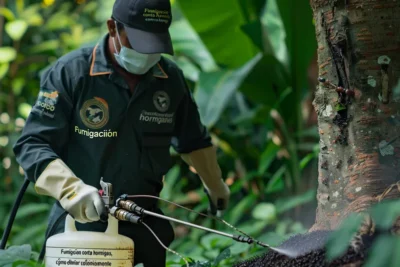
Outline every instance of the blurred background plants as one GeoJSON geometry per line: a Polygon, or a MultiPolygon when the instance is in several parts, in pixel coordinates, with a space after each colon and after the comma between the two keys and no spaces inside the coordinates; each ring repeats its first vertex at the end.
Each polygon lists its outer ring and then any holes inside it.
{"type": "MultiPolygon", "coordinates": [[[[182,68],[199,107],[203,122],[209,128],[218,151],[220,165],[232,192],[231,204],[224,217],[229,223],[269,244],[278,244],[289,235],[306,231],[314,222],[316,202],[318,139],[315,114],[311,104],[317,74],[315,58],[316,48],[315,33],[309,1],[287,0],[224,0],[213,1],[175,0],[173,4],[174,21],[171,28],[175,51],[174,61],[182,68]]],[[[110,16],[114,1],[56,0],[0,0],[0,176],[1,199],[0,204],[0,233],[4,230],[13,203],[24,178],[23,172],[14,159],[12,147],[18,137],[38,93],[40,73],[60,56],[80,47],[94,45],[107,31],[105,22],[110,16]]],[[[198,261],[214,261],[220,255],[220,266],[225,266],[265,251],[253,246],[235,244],[226,238],[174,224],[177,237],[171,247],[183,255],[198,261]]],[[[36,194],[31,183],[24,198],[11,234],[9,245],[31,244],[33,251],[40,251],[47,225],[47,216],[54,200],[36,194]]],[[[176,163],[167,175],[162,197],[198,211],[206,211],[208,203],[194,170],[187,167],[172,150],[176,163]]],[[[231,232],[226,226],[162,203],[166,215],[231,232]]],[[[168,254],[169,266],[180,260],[173,255],[168,254]]]]}

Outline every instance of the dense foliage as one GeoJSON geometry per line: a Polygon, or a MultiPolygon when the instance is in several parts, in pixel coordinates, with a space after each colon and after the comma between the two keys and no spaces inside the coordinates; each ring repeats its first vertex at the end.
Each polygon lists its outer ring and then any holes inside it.
{"type": "MultiPolygon", "coordinates": [[[[308,1],[282,0],[201,0],[173,1],[174,21],[171,29],[176,55],[172,58],[182,68],[199,107],[203,122],[209,128],[218,151],[220,165],[232,192],[231,204],[223,218],[248,234],[275,246],[294,233],[304,233],[313,222],[315,214],[315,193],[317,178],[318,135],[310,102],[316,77],[313,63],[316,47],[311,11],[308,1]]],[[[0,230],[4,230],[13,203],[23,180],[23,172],[16,162],[12,152],[12,147],[19,135],[38,93],[40,73],[60,56],[80,47],[95,44],[106,31],[105,21],[110,17],[113,1],[57,0],[16,0],[6,2],[5,7],[0,6],[0,15],[4,17],[0,22],[0,155],[2,166],[0,170],[1,188],[0,217],[0,230]]],[[[171,247],[182,255],[204,263],[200,266],[231,266],[234,262],[265,252],[263,248],[241,244],[220,236],[174,224],[177,237],[171,247]]],[[[11,234],[9,245],[30,244],[33,251],[40,251],[47,225],[47,216],[54,200],[36,194],[31,184],[25,195],[11,234]]],[[[176,163],[167,175],[161,197],[198,211],[206,211],[208,203],[196,174],[183,163],[175,153],[171,151],[176,163]]],[[[226,226],[162,203],[166,215],[232,233],[226,226]]],[[[21,260],[35,259],[37,255],[27,246],[12,248],[21,260]]],[[[176,255],[168,254],[168,266],[181,266],[182,262],[176,255]]]]}

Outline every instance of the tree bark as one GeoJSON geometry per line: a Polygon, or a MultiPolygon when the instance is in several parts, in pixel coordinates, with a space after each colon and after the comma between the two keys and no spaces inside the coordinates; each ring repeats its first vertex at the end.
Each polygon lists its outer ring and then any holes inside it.
{"type": "MultiPolygon", "coordinates": [[[[313,103],[318,116],[320,143],[318,190],[317,194],[318,204],[315,225],[309,230],[336,229],[344,218],[351,213],[363,211],[378,201],[378,197],[391,185],[400,179],[400,93],[393,89],[398,84],[400,76],[400,0],[310,0],[314,15],[318,45],[318,63],[320,80],[313,103]]],[[[398,189],[391,191],[385,198],[399,198],[398,189]]]]}

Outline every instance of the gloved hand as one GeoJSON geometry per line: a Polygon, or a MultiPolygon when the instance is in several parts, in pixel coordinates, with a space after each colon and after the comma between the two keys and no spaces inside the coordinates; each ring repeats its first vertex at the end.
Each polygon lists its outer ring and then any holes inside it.
{"type": "Polygon", "coordinates": [[[100,216],[104,216],[107,211],[104,203],[96,187],[85,184],[81,179],[77,178],[61,159],[57,159],[52,161],[40,175],[35,184],[35,189],[38,194],[50,196],[58,200],[63,208],[77,221],[81,223],[93,222],[100,220],[100,216]]]}
{"type": "Polygon", "coordinates": [[[207,196],[208,194],[209,200],[213,203],[211,203],[217,211],[221,211],[226,209],[228,207],[230,195],[230,191],[228,185],[227,185],[221,180],[221,184],[217,187],[212,189],[208,188],[205,184],[205,189],[207,196]]]}
{"type": "Polygon", "coordinates": [[[181,155],[182,159],[190,166],[194,167],[199,176],[202,181],[205,188],[208,192],[212,202],[219,210],[223,210],[227,208],[229,203],[230,193],[229,187],[226,185],[222,179],[222,173],[217,161],[216,152],[213,146],[194,151],[190,153],[181,155]],[[222,203],[218,203],[218,199],[222,199],[222,203]]]}

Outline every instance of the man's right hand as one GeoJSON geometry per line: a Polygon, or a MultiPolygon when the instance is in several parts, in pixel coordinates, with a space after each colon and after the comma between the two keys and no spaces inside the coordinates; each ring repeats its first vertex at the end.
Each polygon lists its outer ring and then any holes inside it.
{"type": "Polygon", "coordinates": [[[37,194],[50,196],[58,200],[63,208],[74,217],[75,220],[81,223],[93,222],[100,220],[100,216],[106,214],[106,207],[98,191],[95,187],[86,184],[74,174],[62,160],[57,159],[48,164],[48,165],[38,178],[35,184],[37,194]]]}
{"type": "Polygon", "coordinates": [[[100,216],[106,212],[106,209],[103,201],[98,191],[95,187],[87,185],[81,181],[78,181],[72,189],[60,200],[60,205],[77,221],[81,223],[93,222],[100,220],[100,216]]]}

